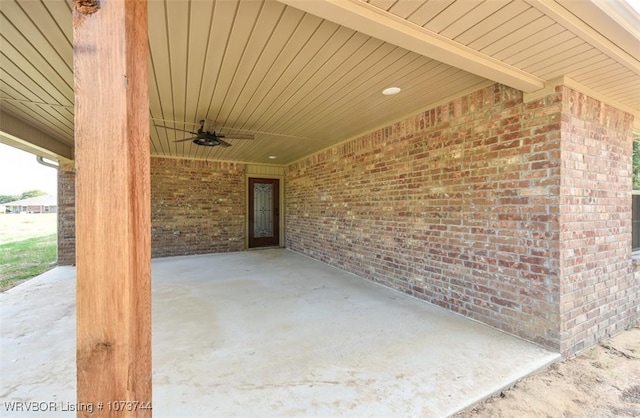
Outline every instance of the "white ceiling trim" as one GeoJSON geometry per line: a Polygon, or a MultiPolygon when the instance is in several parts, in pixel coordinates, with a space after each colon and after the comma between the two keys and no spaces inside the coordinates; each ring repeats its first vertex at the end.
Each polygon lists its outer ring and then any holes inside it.
{"type": "MultiPolygon", "coordinates": [[[[640,48],[640,15],[635,8],[631,6],[630,2],[635,2],[638,0],[591,0],[591,2],[586,4],[591,4],[607,14],[617,24],[623,27],[629,34],[635,38],[636,42],[636,48],[640,48]]],[[[585,9],[583,6],[579,9],[585,9]]],[[[575,9],[571,9],[572,13],[575,9]]]]}
{"type": "Polygon", "coordinates": [[[544,80],[479,52],[406,20],[359,0],[277,0],[287,5],[340,25],[436,60],[488,79],[527,92],[535,91],[544,87],[544,80]]]}
{"type": "MultiPolygon", "coordinates": [[[[598,31],[573,14],[564,6],[553,0],[524,0],[533,7],[553,19],[568,30],[606,55],[628,68],[636,74],[640,75],[640,62],[637,57],[640,52],[640,44],[633,42],[636,45],[628,45],[631,50],[626,51],[613,42],[611,42],[608,38],[618,39],[622,34],[616,35],[615,31],[623,30],[621,25],[607,25],[606,22],[610,20],[606,12],[598,7],[589,7],[595,4],[588,2],[575,2],[578,4],[566,3],[579,8],[587,8],[591,14],[600,13],[600,19],[593,19],[592,24],[599,24],[598,31]]],[[[635,38],[635,34],[631,33],[635,38]]]]}

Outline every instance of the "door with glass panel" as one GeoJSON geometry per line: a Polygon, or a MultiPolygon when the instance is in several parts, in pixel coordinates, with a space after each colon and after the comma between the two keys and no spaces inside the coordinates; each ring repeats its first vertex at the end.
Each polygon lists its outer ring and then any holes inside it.
{"type": "Polygon", "coordinates": [[[275,179],[249,178],[249,247],[279,246],[279,180],[275,179]]]}

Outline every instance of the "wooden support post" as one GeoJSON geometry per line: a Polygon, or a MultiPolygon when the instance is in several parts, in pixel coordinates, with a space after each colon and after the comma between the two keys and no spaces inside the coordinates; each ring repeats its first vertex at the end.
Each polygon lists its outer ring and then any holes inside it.
{"type": "Polygon", "coordinates": [[[146,0],[75,0],[76,7],[73,18],[75,101],[76,218],[77,254],[77,416],[151,416],[151,370],[150,165],[148,79],[148,17],[146,0]]]}

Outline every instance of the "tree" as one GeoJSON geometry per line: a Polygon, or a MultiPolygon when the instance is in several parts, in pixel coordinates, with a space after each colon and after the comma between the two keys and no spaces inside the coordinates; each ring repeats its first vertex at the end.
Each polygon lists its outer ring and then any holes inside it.
{"type": "Polygon", "coordinates": [[[2,204],[18,200],[22,199],[20,195],[0,195],[0,204],[2,204]]]}
{"type": "Polygon", "coordinates": [[[40,196],[47,195],[48,193],[41,190],[31,190],[22,193],[18,195],[0,195],[0,204],[3,204],[19,200],[40,196]]]}
{"type": "Polygon", "coordinates": [[[40,196],[47,195],[47,193],[41,190],[31,190],[29,191],[23,192],[20,198],[18,199],[25,199],[40,196]]]}

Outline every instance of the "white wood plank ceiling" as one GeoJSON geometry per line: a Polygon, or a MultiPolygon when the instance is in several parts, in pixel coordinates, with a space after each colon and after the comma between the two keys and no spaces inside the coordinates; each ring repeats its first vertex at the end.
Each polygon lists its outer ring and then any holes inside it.
{"type": "MultiPolygon", "coordinates": [[[[151,151],[153,155],[284,164],[460,94],[497,81],[531,92],[544,87],[545,82],[564,76],[640,115],[640,39],[637,26],[626,27],[592,2],[513,0],[266,0],[219,1],[197,0],[150,0],[149,11],[151,151]],[[195,130],[201,118],[213,123],[219,133],[254,133],[255,140],[228,139],[232,147],[202,147],[189,142],[174,142],[193,135],[160,127],[195,130]],[[389,86],[402,87],[398,96],[383,96],[380,91],[389,86]]],[[[73,65],[71,20],[73,4],[70,0],[24,1],[0,0],[0,109],[66,144],[73,145],[73,65]]]]}

